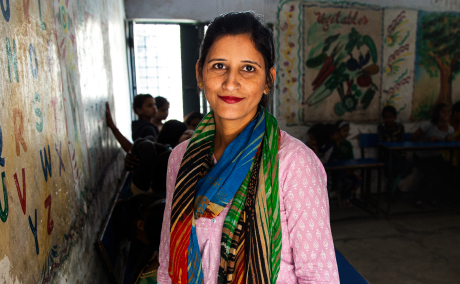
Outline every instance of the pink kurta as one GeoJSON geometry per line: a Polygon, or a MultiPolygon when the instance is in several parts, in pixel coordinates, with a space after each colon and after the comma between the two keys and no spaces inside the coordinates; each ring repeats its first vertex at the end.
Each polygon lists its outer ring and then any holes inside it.
{"type": "MultiPolygon", "coordinates": [[[[313,152],[300,141],[281,130],[281,140],[279,152],[279,179],[280,209],[282,233],[282,248],[280,270],[277,283],[339,283],[339,279],[330,225],[328,196],[326,186],[326,175],[322,164],[313,152]]],[[[204,284],[216,284],[220,258],[220,243],[223,224],[231,203],[214,219],[199,218],[196,222],[196,228],[201,255],[204,279],[204,284]]],[[[170,241],[170,224],[171,204],[177,175],[188,141],[185,141],[174,149],[169,158],[167,178],[167,194],[159,255],[158,283],[166,284],[171,282],[168,272],[170,241]]]]}

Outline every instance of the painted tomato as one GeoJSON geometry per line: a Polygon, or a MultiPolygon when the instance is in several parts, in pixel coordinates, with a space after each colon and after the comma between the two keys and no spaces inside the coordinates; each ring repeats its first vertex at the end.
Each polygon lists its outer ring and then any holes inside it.
{"type": "Polygon", "coordinates": [[[367,75],[362,75],[357,78],[357,82],[358,86],[363,87],[368,87],[372,84],[372,80],[371,76],[367,75]]]}

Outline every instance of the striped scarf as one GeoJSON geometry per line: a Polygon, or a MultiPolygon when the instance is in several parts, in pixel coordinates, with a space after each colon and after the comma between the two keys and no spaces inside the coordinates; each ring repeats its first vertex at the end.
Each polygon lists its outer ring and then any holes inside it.
{"type": "Polygon", "coordinates": [[[214,218],[232,201],[231,205],[224,222],[221,239],[220,267],[217,277],[219,283],[275,283],[279,272],[281,251],[281,233],[278,185],[278,153],[280,134],[276,119],[266,109],[261,109],[256,117],[227,148],[217,164],[213,166],[212,156],[215,130],[214,116],[212,111],[203,119],[192,136],[183,157],[176,181],[171,212],[169,274],[173,283],[203,283],[203,275],[201,257],[196,233],[195,220],[201,217],[214,218]]]}

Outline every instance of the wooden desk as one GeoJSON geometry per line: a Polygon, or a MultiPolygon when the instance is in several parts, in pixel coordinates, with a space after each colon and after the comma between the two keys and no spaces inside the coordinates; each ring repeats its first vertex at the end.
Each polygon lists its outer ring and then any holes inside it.
{"type": "Polygon", "coordinates": [[[362,159],[358,159],[339,161],[333,161],[323,165],[326,171],[349,170],[363,170],[363,185],[361,186],[362,200],[354,198],[350,200],[354,205],[363,210],[374,215],[377,219],[380,209],[379,203],[381,188],[381,181],[382,171],[384,167],[384,163],[372,158],[366,158],[362,159]],[[378,181],[377,198],[373,200],[370,196],[371,181],[372,169],[378,169],[378,181]],[[374,210],[369,210],[368,206],[373,204],[374,210]]]}
{"type": "MultiPolygon", "coordinates": [[[[456,141],[441,141],[437,142],[417,141],[408,141],[404,142],[380,142],[379,145],[384,150],[388,151],[390,160],[389,165],[391,168],[392,164],[393,151],[435,151],[446,150],[450,151],[450,161],[452,164],[453,158],[453,151],[460,148],[460,142],[456,141]]],[[[389,216],[390,212],[390,203],[388,203],[386,215],[389,216]]],[[[390,174],[389,180],[392,181],[394,177],[390,174]]],[[[388,190],[387,194],[389,195],[392,193],[388,190]]]]}

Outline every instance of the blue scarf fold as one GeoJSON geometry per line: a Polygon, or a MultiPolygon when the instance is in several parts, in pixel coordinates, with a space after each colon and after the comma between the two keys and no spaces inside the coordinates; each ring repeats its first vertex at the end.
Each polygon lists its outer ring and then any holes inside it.
{"type": "Polygon", "coordinates": [[[266,127],[264,112],[260,111],[258,117],[251,122],[226,148],[222,156],[219,160],[205,176],[197,182],[196,191],[194,219],[192,222],[190,240],[188,250],[188,283],[203,283],[203,277],[201,263],[201,256],[196,231],[195,220],[201,217],[212,218],[217,217],[232,199],[246,177],[252,164],[265,132],[265,125],[266,127]],[[199,273],[196,269],[199,264],[199,273]]]}

